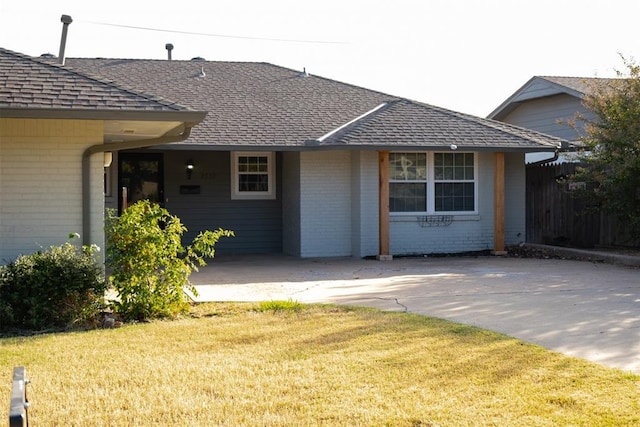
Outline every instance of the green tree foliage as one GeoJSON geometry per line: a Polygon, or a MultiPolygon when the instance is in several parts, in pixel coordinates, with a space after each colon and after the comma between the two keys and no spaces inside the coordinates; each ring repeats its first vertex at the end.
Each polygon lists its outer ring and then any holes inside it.
{"type": "MultiPolygon", "coordinates": [[[[95,253],[99,249],[95,246],[77,246],[69,242],[60,246],[56,246],[28,255],[21,255],[15,261],[0,267],[0,328],[5,330],[14,328],[36,330],[66,327],[76,323],[91,322],[104,307],[104,294],[106,287],[102,267],[96,259],[95,253]]],[[[70,238],[79,237],[73,233],[70,238]]]]}
{"type": "Polygon", "coordinates": [[[626,69],[625,73],[618,71],[618,78],[598,82],[591,87],[583,102],[586,108],[595,113],[597,119],[585,122],[586,135],[581,139],[586,148],[580,158],[585,163],[573,177],[574,181],[586,182],[588,195],[602,211],[614,214],[625,224],[633,239],[640,239],[640,66],[622,57],[626,69]]]}
{"type": "Polygon", "coordinates": [[[212,258],[215,253],[214,247],[220,238],[234,236],[233,232],[221,229],[199,233],[192,243],[185,248],[181,243],[181,237],[187,229],[176,216],[171,216],[167,210],[147,200],[142,200],[127,208],[120,217],[109,216],[106,227],[107,243],[107,266],[113,269],[109,281],[118,295],[118,300],[113,302],[114,309],[126,320],[141,320],[166,317],[174,317],[188,309],[188,299],[184,291],[188,289],[197,295],[195,288],[189,282],[189,275],[200,266],[206,265],[205,258],[212,258]]]}

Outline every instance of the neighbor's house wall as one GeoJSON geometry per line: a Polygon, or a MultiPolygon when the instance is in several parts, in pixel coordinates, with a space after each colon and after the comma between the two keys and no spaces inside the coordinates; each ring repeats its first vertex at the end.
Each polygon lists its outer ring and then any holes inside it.
{"type": "MultiPolygon", "coordinates": [[[[20,254],[29,254],[52,245],[58,245],[68,241],[68,233],[82,233],[82,154],[87,147],[103,142],[103,121],[0,118],[0,264],[14,259],[20,254]]],[[[97,154],[91,157],[91,194],[91,232],[90,241],[104,247],[103,218],[104,203],[103,192],[103,154],[97,154]]]]}
{"type": "MultiPolygon", "coordinates": [[[[516,108],[499,120],[501,121],[544,133],[571,141],[578,139],[580,135],[573,127],[569,125],[570,121],[574,120],[577,112],[583,114],[588,118],[593,118],[593,114],[588,112],[582,105],[581,99],[575,97],[568,94],[560,94],[541,98],[529,99],[518,104],[516,108]]],[[[582,122],[578,122],[578,129],[582,129],[582,122]]]]}

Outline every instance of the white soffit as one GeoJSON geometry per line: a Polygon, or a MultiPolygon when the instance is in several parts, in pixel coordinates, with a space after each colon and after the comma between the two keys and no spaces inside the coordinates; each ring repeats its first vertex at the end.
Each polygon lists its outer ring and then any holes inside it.
{"type": "Polygon", "coordinates": [[[104,126],[104,142],[121,142],[155,138],[162,136],[174,129],[181,126],[184,122],[176,121],[116,121],[106,120],[104,126]]]}

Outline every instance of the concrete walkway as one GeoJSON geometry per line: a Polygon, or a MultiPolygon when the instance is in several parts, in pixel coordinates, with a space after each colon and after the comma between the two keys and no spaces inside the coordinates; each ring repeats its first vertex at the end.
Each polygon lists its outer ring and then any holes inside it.
{"type": "Polygon", "coordinates": [[[220,257],[191,277],[200,294],[197,301],[240,301],[289,300],[357,305],[429,315],[496,331],[570,355],[640,374],[640,268],[582,261],[486,257],[410,258],[381,261],[346,258],[334,259],[301,259],[282,256],[252,256],[248,257],[220,257]]]}

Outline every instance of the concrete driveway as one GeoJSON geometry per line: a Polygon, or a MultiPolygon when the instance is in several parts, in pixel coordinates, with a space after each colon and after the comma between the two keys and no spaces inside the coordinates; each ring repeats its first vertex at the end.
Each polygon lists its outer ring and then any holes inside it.
{"type": "Polygon", "coordinates": [[[292,300],[369,306],[387,310],[404,311],[442,318],[499,332],[563,353],[640,374],[640,269],[593,262],[545,259],[526,259],[489,257],[407,258],[390,261],[363,260],[350,258],[330,259],[302,259],[275,256],[220,257],[191,277],[200,294],[197,301],[233,301],[292,300]]]}

